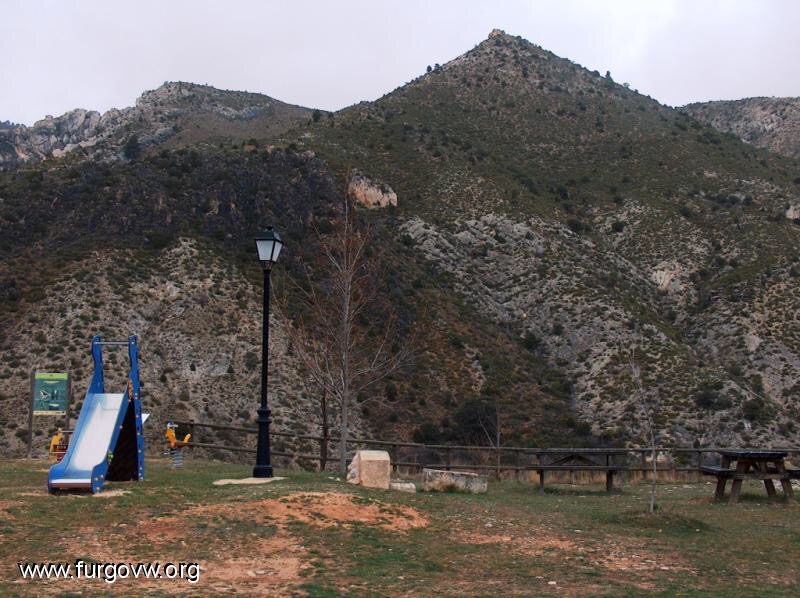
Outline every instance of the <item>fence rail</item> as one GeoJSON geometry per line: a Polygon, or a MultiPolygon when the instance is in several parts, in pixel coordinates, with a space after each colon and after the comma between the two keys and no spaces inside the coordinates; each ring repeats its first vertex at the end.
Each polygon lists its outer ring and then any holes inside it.
{"type": "MultiPolygon", "coordinates": [[[[642,447],[627,448],[521,447],[464,446],[460,445],[430,445],[410,442],[392,441],[356,437],[347,440],[348,446],[384,447],[390,454],[393,468],[421,469],[426,467],[450,470],[454,468],[500,473],[505,471],[517,473],[534,469],[536,465],[544,463],[542,458],[547,455],[574,453],[605,455],[612,453],[621,457],[627,457],[629,472],[639,472],[645,476],[653,471],[650,448],[642,447]]],[[[699,474],[708,454],[715,454],[727,447],[657,447],[656,472],[693,472],[699,474]]],[[[175,424],[187,427],[195,440],[199,428],[257,435],[258,428],[203,423],[187,420],[172,420],[175,424]]],[[[320,448],[338,444],[340,439],[335,436],[326,437],[271,431],[269,436],[317,442],[320,448]]],[[[272,450],[271,454],[280,457],[305,460],[324,464],[337,459],[339,455],[323,454],[313,454],[272,450]]],[[[255,448],[198,442],[193,440],[187,446],[197,448],[255,454],[255,448]]],[[[800,457],[800,447],[769,447],[773,450],[787,451],[791,456],[800,457]]]]}

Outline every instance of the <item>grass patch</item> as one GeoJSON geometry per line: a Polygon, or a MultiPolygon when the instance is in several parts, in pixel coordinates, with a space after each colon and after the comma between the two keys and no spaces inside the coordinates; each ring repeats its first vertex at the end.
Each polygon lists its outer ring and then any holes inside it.
{"type": "MultiPolygon", "coordinates": [[[[8,461],[0,465],[0,558],[4,563],[63,561],[199,561],[204,569],[199,586],[116,583],[113,592],[125,595],[160,595],[184,590],[214,595],[234,586],[245,595],[268,592],[314,596],[357,595],[427,595],[544,594],[556,588],[575,595],[712,595],[793,596],[800,558],[800,521],[797,504],[769,505],[755,484],[747,488],[752,499],[733,506],[711,503],[713,484],[659,484],[659,512],[646,514],[649,485],[624,485],[619,493],[605,494],[600,486],[553,485],[544,495],[528,484],[490,481],[489,493],[479,495],[432,493],[407,494],[363,489],[308,472],[279,472],[288,479],[265,486],[212,486],[213,479],[249,476],[249,467],[189,460],[183,469],[171,470],[165,461],[149,460],[145,482],[109,485],[130,491],[126,495],[104,498],[46,495],[46,464],[33,461],[8,461]],[[409,516],[425,518],[422,525],[407,528],[389,523],[409,516]],[[375,512],[374,524],[362,519],[367,512],[375,512]],[[764,560],[770,562],[770,575],[764,576],[764,560]]],[[[45,587],[40,582],[20,581],[14,567],[0,569],[0,595],[39,596],[45,587]]],[[[109,591],[101,580],[62,590],[100,596],[109,591]]]]}

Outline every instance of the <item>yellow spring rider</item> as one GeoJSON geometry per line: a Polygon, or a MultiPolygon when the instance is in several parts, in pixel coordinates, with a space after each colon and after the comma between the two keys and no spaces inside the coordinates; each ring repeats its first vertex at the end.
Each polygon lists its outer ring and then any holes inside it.
{"type": "Polygon", "coordinates": [[[166,437],[169,447],[169,453],[172,459],[172,468],[182,467],[183,463],[183,450],[189,443],[191,438],[191,434],[186,434],[182,440],[178,440],[175,431],[177,427],[173,422],[168,422],[166,432],[166,437]]]}

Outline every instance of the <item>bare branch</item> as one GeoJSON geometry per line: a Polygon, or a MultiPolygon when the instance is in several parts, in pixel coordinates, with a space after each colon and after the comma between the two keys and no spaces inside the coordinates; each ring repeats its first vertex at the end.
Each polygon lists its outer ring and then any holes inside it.
{"type": "MultiPolygon", "coordinates": [[[[304,266],[304,284],[295,281],[301,315],[295,318],[289,332],[296,353],[313,385],[320,393],[338,405],[340,433],[340,471],[345,474],[346,442],[350,426],[350,411],[373,387],[407,363],[412,355],[407,343],[394,352],[389,347],[396,334],[394,311],[387,307],[380,308],[375,260],[367,257],[372,236],[369,227],[357,220],[352,198],[346,193],[341,214],[329,235],[322,235],[317,227],[312,226],[321,250],[316,261],[304,266]],[[368,316],[374,308],[383,312],[379,318],[368,316]]],[[[377,398],[376,394],[366,399],[377,398]]]]}

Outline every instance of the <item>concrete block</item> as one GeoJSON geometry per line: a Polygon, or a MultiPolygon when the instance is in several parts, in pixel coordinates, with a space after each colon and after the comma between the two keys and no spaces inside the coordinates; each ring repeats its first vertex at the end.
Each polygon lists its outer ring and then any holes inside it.
{"type": "Polygon", "coordinates": [[[396,491],[412,493],[416,493],[416,487],[413,482],[391,481],[389,488],[392,490],[396,491]]]}
{"type": "Polygon", "coordinates": [[[425,491],[451,491],[471,493],[483,493],[487,492],[488,486],[488,480],[487,476],[469,472],[448,471],[423,468],[423,482],[422,489],[425,491]]]}
{"type": "Polygon", "coordinates": [[[391,469],[390,457],[387,451],[367,450],[359,450],[355,455],[348,467],[347,480],[350,483],[357,484],[371,488],[389,489],[391,469]]]}

